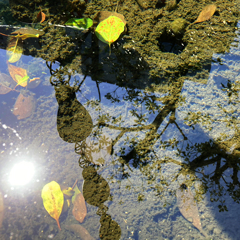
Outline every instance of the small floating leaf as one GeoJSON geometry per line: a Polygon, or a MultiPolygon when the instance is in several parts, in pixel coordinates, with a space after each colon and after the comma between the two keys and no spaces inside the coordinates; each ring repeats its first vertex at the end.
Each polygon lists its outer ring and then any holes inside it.
{"type": "Polygon", "coordinates": [[[22,39],[23,40],[27,39],[28,38],[38,38],[38,37],[43,35],[44,33],[44,31],[38,30],[33,28],[29,28],[30,27],[26,28],[21,28],[11,33],[12,38],[13,37],[17,37],[22,39]],[[16,34],[16,36],[15,36],[12,34],[16,34]]]}
{"type": "Polygon", "coordinates": [[[125,25],[123,21],[118,17],[114,16],[111,16],[99,23],[95,31],[96,33],[96,35],[101,41],[106,43],[110,45],[109,46],[119,38],[120,34],[124,31],[124,27],[125,25]]]}
{"type": "Polygon", "coordinates": [[[216,10],[216,6],[215,4],[211,4],[206,6],[205,6],[199,15],[197,19],[193,24],[198,23],[209,20],[212,17],[216,10]]]}
{"type": "Polygon", "coordinates": [[[46,15],[43,13],[41,7],[40,10],[38,14],[37,15],[37,19],[41,24],[44,20],[45,22],[46,15]]]}
{"type": "Polygon", "coordinates": [[[70,26],[74,28],[76,28],[80,30],[84,30],[90,28],[93,24],[93,23],[92,19],[88,18],[83,18],[79,19],[75,18],[72,18],[68,20],[65,24],[65,25],[70,26]]]}
{"type": "Polygon", "coordinates": [[[43,204],[45,208],[50,215],[52,217],[56,220],[59,228],[61,230],[59,222],[59,218],[61,214],[64,202],[64,196],[61,190],[60,186],[57,182],[53,181],[44,186],[42,190],[42,194],[41,195],[43,199],[43,204]]]}

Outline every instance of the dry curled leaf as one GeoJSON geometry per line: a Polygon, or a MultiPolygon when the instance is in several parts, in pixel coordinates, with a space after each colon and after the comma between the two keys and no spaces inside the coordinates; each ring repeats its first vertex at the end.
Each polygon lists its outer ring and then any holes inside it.
{"type": "Polygon", "coordinates": [[[47,16],[43,13],[41,7],[40,10],[38,14],[37,13],[37,18],[38,22],[42,23],[43,22],[45,21],[46,17],[47,16]]]}
{"type": "Polygon", "coordinates": [[[198,23],[209,20],[212,17],[216,10],[216,6],[215,4],[211,4],[206,6],[205,6],[199,15],[197,19],[193,24],[198,23]]]}

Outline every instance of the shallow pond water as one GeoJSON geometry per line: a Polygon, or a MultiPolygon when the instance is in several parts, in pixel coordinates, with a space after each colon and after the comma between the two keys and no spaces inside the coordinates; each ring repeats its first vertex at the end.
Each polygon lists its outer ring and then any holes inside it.
{"type": "MultiPolygon", "coordinates": [[[[21,240],[40,239],[131,239],[139,240],[166,239],[239,239],[240,231],[238,225],[240,218],[240,184],[239,179],[240,143],[239,139],[240,107],[239,97],[240,83],[240,69],[239,24],[233,27],[235,36],[229,44],[229,51],[213,51],[208,58],[201,59],[201,50],[191,57],[188,63],[180,61],[188,51],[186,46],[182,53],[170,52],[166,61],[161,57],[156,61],[157,54],[151,56],[151,50],[161,54],[159,49],[149,50],[149,56],[137,45],[133,48],[134,39],[127,43],[127,36],[134,32],[129,22],[129,31],[113,45],[111,53],[105,43],[95,42],[93,34],[86,33],[79,43],[74,42],[83,34],[59,24],[53,27],[46,25],[41,28],[46,32],[38,39],[26,40],[25,49],[20,59],[13,63],[6,62],[9,58],[6,52],[7,37],[1,35],[0,64],[0,144],[0,239],[17,239],[21,240]],[[73,214],[74,202],[72,198],[74,191],[70,191],[63,198],[65,203],[69,203],[69,207],[60,205],[59,219],[60,229],[55,219],[46,211],[42,196],[44,186],[53,181],[57,182],[61,188],[59,195],[75,183],[84,196],[87,212],[83,221],[79,222],[73,214]],[[23,73],[19,68],[26,70],[29,77],[27,86],[18,85],[12,80],[23,73]],[[200,57],[200,68],[184,71],[185,67],[197,62],[200,57]],[[161,68],[164,72],[153,78],[155,68],[161,68]],[[18,68],[11,74],[9,64],[18,68]],[[58,34],[64,30],[64,34],[59,38],[58,34]],[[62,47],[63,37],[66,41],[62,47]],[[175,66],[179,71],[174,72],[175,66]]],[[[2,33],[9,34],[13,31],[14,20],[9,17],[10,8],[6,9],[0,28],[2,33]]],[[[56,195],[53,192],[48,202],[56,215],[56,195]]],[[[139,9],[144,2],[140,1],[133,6],[142,14],[153,9],[139,9]]],[[[168,5],[158,0],[157,9],[168,7],[167,11],[171,12],[168,5]]],[[[88,15],[92,12],[91,5],[86,7],[88,15]]],[[[21,28],[17,20],[14,30],[21,28]]],[[[210,21],[200,26],[208,28],[210,21]]],[[[119,6],[119,11],[125,11],[123,6],[119,6]]],[[[20,22],[28,21],[26,15],[20,22]]],[[[10,4],[14,10],[14,0],[10,4]]],[[[52,7],[48,8],[51,16],[52,7]]],[[[12,15],[16,18],[16,12],[12,15]]]]}

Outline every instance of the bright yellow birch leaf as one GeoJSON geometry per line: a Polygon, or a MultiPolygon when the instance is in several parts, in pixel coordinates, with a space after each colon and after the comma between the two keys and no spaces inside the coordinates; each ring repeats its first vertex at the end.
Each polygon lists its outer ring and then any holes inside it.
{"type": "Polygon", "coordinates": [[[111,44],[116,41],[124,30],[124,26],[125,26],[124,22],[119,18],[115,16],[111,16],[99,23],[95,31],[96,33],[96,35],[101,41],[106,43],[109,44],[109,48],[111,44]]]}
{"type": "Polygon", "coordinates": [[[50,215],[53,218],[57,221],[57,224],[60,230],[61,230],[61,228],[59,222],[59,218],[61,214],[64,202],[64,196],[60,186],[57,182],[53,181],[44,186],[42,190],[42,194],[41,195],[43,200],[43,204],[46,210],[50,215]]]}

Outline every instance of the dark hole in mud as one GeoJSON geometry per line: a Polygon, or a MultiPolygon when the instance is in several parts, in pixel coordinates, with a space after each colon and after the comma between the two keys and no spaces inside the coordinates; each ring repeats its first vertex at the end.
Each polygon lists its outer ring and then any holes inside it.
{"type": "Polygon", "coordinates": [[[177,37],[171,33],[167,34],[166,32],[166,34],[162,34],[162,36],[158,39],[159,43],[160,50],[163,52],[167,52],[176,54],[177,55],[182,53],[182,52],[185,48],[187,44],[184,41],[183,42],[181,37],[177,37]]]}
{"type": "Polygon", "coordinates": [[[173,4],[177,4],[182,0],[158,0],[157,5],[156,3],[156,8],[162,8],[166,6],[166,4],[170,4],[168,3],[173,4]]]}

